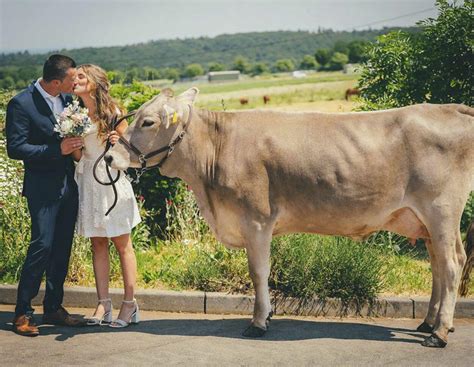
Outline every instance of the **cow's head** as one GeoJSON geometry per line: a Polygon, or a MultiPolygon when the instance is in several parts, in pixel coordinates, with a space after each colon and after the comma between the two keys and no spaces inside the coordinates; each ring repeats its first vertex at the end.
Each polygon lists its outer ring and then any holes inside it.
{"type": "MultiPolygon", "coordinates": [[[[134,120],[127,129],[123,137],[141,151],[145,155],[169,144],[175,134],[177,129],[187,121],[190,111],[196,97],[199,92],[198,88],[192,87],[175,98],[171,89],[163,89],[159,95],[142,105],[135,115],[134,120]]],[[[136,168],[142,167],[138,156],[121,142],[116,144],[109,150],[105,157],[105,161],[113,168],[123,170],[129,167],[136,168]]],[[[166,151],[151,158],[147,162],[147,166],[152,166],[157,164],[167,153],[166,151]]]]}

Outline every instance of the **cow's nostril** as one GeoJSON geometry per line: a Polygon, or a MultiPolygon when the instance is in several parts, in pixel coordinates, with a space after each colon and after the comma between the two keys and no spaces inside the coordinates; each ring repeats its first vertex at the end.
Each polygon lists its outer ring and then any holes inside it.
{"type": "Polygon", "coordinates": [[[104,158],[105,162],[109,165],[111,165],[112,161],[113,161],[113,157],[110,155],[106,155],[104,158]]]}

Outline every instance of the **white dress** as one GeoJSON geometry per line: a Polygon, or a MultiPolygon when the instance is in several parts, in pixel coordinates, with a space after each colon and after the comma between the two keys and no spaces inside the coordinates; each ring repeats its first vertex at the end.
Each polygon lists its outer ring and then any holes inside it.
{"type": "MultiPolygon", "coordinates": [[[[105,186],[98,183],[93,176],[93,166],[97,159],[104,151],[105,145],[97,135],[97,127],[94,123],[92,127],[84,137],[84,147],[81,158],[76,167],[75,174],[75,179],[78,185],[79,197],[79,208],[76,229],[77,233],[86,237],[114,237],[131,232],[131,229],[141,221],[136,201],[131,184],[122,172],[119,179],[115,185],[118,197],[116,205],[106,217],[105,214],[114,202],[114,195],[112,186],[105,186]]],[[[103,182],[109,182],[106,170],[105,161],[101,159],[96,172],[99,179],[103,182]]],[[[117,171],[111,167],[110,171],[113,178],[117,176],[117,171]]]]}

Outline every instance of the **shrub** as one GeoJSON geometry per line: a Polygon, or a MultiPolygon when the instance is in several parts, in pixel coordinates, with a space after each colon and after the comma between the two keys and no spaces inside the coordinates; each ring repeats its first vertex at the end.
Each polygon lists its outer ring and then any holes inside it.
{"type": "Polygon", "coordinates": [[[379,252],[376,248],[344,238],[319,236],[303,234],[275,238],[272,244],[272,269],[270,279],[270,285],[279,295],[297,297],[303,302],[311,300],[315,295],[323,301],[328,297],[339,298],[346,307],[352,302],[359,304],[374,301],[377,295],[383,288],[383,264],[379,252]]]}
{"type": "Polygon", "coordinates": [[[138,109],[141,105],[149,100],[155,96],[159,94],[160,90],[155,88],[150,87],[143,84],[135,81],[130,85],[126,86],[121,84],[113,84],[110,91],[111,95],[119,101],[123,106],[126,110],[130,111],[138,109]]]}

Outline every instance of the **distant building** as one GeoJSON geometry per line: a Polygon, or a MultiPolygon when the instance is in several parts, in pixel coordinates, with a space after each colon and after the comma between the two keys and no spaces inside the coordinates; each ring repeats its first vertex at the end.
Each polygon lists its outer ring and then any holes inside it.
{"type": "Polygon", "coordinates": [[[349,64],[345,64],[343,68],[343,72],[346,74],[353,74],[357,72],[357,68],[359,67],[359,64],[355,64],[347,63],[349,64]]]}
{"type": "Polygon", "coordinates": [[[292,72],[292,76],[295,78],[305,78],[307,76],[306,72],[298,70],[292,72]]]}
{"type": "Polygon", "coordinates": [[[229,71],[217,71],[209,72],[208,75],[208,81],[211,82],[215,82],[232,81],[239,80],[240,76],[240,71],[236,70],[233,70],[229,71]]]}

